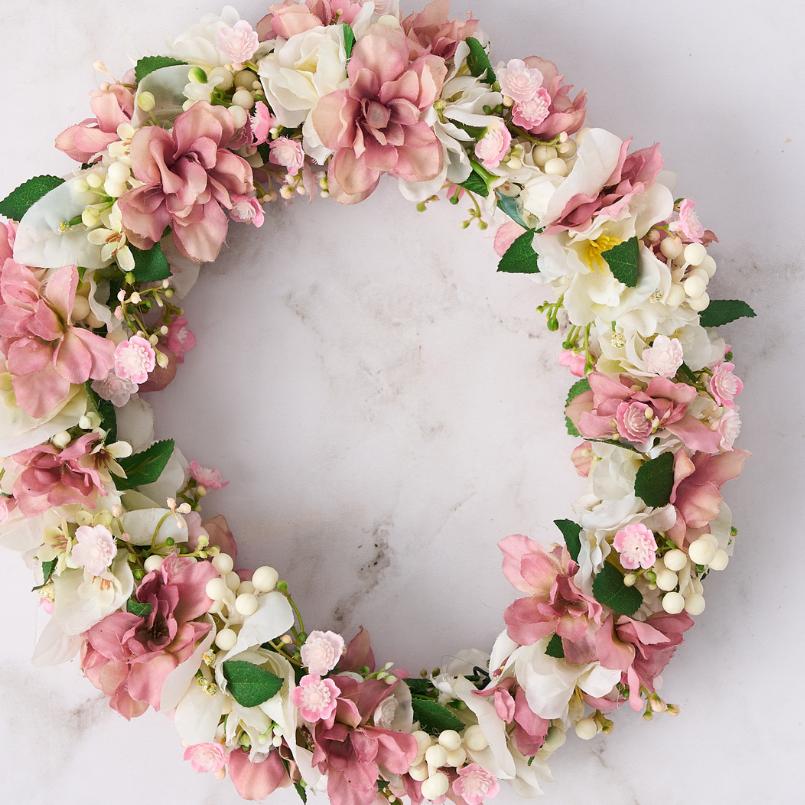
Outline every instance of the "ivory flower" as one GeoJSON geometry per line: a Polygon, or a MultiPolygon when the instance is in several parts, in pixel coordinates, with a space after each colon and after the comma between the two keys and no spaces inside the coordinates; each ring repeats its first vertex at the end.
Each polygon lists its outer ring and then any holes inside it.
{"type": "Polygon", "coordinates": [[[330,631],[313,631],[309,635],[301,650],[302,661],[312,675],[322,676],[335,668],[344,650],[344,641],[341,636],[330,631]]]}
{"type": "Polygon", "coordinates": [[[70,559],[76,566],[81,567],[91,576],[101,576],[111,565],[117,551],[116,543],[110,531],[102,525],[92,526],[81,526],[76,531],[76,543],[70,554],[70,559]]]}
{"type": "Polygon", "coordinates": [[[651,346],[643,351],[642,358],[646,371],[659,376],[669,378],[674,376],[684,361],[683,347],[677,338],[669,338],[664,335],[658,335],[651,346]]]}

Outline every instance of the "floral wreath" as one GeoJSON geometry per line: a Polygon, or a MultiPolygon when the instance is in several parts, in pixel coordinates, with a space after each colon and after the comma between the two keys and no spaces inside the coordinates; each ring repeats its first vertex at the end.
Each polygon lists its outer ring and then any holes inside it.
{"type": "Polygon", "coordinates": [[[610,714],[624,703],[645,716],[678,710],[659,695],[660,674],[704,607],[703,580],[728,565],[736,533],[720,487],[739,474],[748,453],[732,448],[741,426],[735,399],[742,389],[729,348],[713,328],[754,313],[744,301],[709,299],[714,233],[702,227],[691,199],[673,197],[658,145],[638,150],[605,129],[585,127],[585,93],[574,94],[552,62],[536,57],[493,64],[476,20],[452,21],[444,0],[402,19],[395,0],[283,0],[253,28],[230,7],[201,21],[159,55],[142,58],[121,81],[107,80],[90,97],[93,116],[59,134],[55,146],[82,166],[65,179],[48,175],[29,179],[0,204],[0,350],[2,354],[0,540],[22,552],[35,571],[41,604],[51,615],[35,650],[35,662],[54,663],[79,655],[83,672],[126,719],[153,708],[171,715],[193,769],[230,777],[241,797],[260,800],[280,786],[294,785],[301,798],[323,789],[337,805],[401,799],[480,805],[509,780],[523,796],[539,792],[549,758],[572,728],[582,740],[613,729],[610,714]],[[555,521],[563,541],[546,549],[522,534],[502,539],[503,572],[521,595],[504,612],[505,627],[490,652],[462,651],[441,669],[413,677],[392,663],[377,665],[365,630],[347,642],[333,631],[308,631],[287,584],[273,567],[238,568],[236,543],[223,517],[202,518],[205,495],[225,484],[219,472],[185,460],[172,440],[154,441],[152,411],[141,395],[166,388],[196,342],[179,303],[225,242],[230,221],[262,226],[267,203],[319,195],[349,204],[367,199],[385,173],[397,178],[402,193],[422,210],[441,199],[469,208],[464,228],[504,218],[494,238],[501,272],[527,275],[555,290],[555,300],[540,306],[549,330],[563,332],[561,361],[576,378],[565,401],[566,428],[581,440],[571,459],[589,485],[572,518],[555,521]]]}

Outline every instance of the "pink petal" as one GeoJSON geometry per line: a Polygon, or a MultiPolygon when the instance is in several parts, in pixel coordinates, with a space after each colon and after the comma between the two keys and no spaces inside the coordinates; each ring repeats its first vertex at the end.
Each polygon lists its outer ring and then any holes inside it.
{"type": "Polygon", "coordinates": [[[230,754],[228,764],[228,772],[239,795],[243,798],[250,801],[261,800],[267,797],[279,787],[288,784],[289,780],[285,768],[278,751],[272,751],[264,761],[257,763],[251,763],[248,753],[242,750],[238,750],[230,754]]]}

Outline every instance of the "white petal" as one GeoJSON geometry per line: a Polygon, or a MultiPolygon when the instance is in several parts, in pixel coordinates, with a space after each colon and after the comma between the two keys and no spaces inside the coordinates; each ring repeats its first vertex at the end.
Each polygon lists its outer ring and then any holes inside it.
{"type": "Polygon", "coordinates": [[[137,97],[144,92],[150,92],[154,97],[156,104],[152,111],[145,113],[141,110],[135,98],[135,112],[132,124],[136,127],[140,127],[153,118],[159,123],[173,121],[183,110],[183,105],[185,101],[184,88],[188,81],[188,72],[190,68],[186,65],[180,65],[161,68],[149,74],[140,82],[137,92],[137,97]]]}
{"type": "Polygon", "coordinates": [[[42,632],[36,645],[32,659],[33,664],[39,666],[48,666],[60,664],[71,660],[79,651],[82,641],[80,636],[66,634],[56,619],[51,618],[46,627],[42,632]]]}
{"type": "Polygon", "coordinates": [[[191,684],[184,696],[178,704],[173,717],[175,726],[182,743],[186,746],[202,743],[212,742],[224,708],[225,696],[220,692],[211,695],[196,684],[191,684]]]}
{"type": "Polygon", "coordinates": [[[166,678],[161,692],[160,709],[164,711],[171,711],[176,707],[190,686],[196,673],[201,666],[203,656],[212,644],[216,630],[210,618],[211,629],[190,657],[174,669],[166,678]]]}
{"type": "Polygon", "coordinates": [[[124,513],[120,519],[129,541],[132,545],[143,546],[159,543],[171,538],[177,543],[182,543],[188,541],[188,529],[187,524],[183,517],[165,508],[148,508],[124,513]]]}

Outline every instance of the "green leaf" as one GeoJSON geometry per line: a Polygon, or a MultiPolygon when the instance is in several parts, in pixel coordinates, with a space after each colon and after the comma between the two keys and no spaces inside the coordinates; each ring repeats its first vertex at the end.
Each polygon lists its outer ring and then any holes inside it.
{"type": "Polygon", "coordinates": [[[353,28],[348,23],[342,24],[344,39],[344,43],[347,61],[349,61],[356,41],[356,37],[353,28]]]}
{"type": "Polygon", "coordinates": [[[478,77],[484,76],[483,80],[492,85],[497,80],[488,54],[485,48],[478,39],[471,37],[466,40],[470,49],[470,53],[467,58],[467,64],[473,76],[478,77]]]}
{"type": "Polygon", "coordinates": [[[434,686],[428,679],[416,678],[409,678],[404,680],[406,684],[414,695],[425,696],[431,694],[434,690],[434,686]]]}
{"type": "Polygon", "coordinates": [[[43,583],[32,588],[32,592],[40,590],[50,582],[57,566],[58,559],[54,559],[43,562],[41,564],[43,579],[43,583]]]}
{"type": "Polygon", "coordinates": [[[540,272],[537,260],[538,256],[533,247],[534,230],[528,230],[514,241],[499,262],[498,271],[502,272],[531,274],[540,272]]]}
{"type": "Polygon", "coordinates": [[[131,614],[144,618],[149,616],[153,608],[151,603],[142,603],[133,598],[129,598],[126,604],[126,611],[131,614]]]}
{"type": "Polygon", "coordinates": [[[437,735],[445,730],[454,730],[459,731],[463,730],[465,725],[446,707],[431,699],[413,695],[412,700],[414,719],[418,721],[422,729],[432,735],[437,735]]]}
{"type": "Polygon", "coordinates": [[[483,177],[473,170],[468,179],[462,182],[460,186],[471,192],[486,198],[489,194],[489,189],[486,182],[483,177]]]}
{"type": "Polygon", "coordinates": [[[607,563],[595,577],[593,583],[593,594],[596,600],[613,610],[616,614],[630,615],[637,611],[642,603],[642,594],[634,587],[628,587],[624,584],[623,576],[615,567],[607,563]]]}
{"type": "Polygon", "coordinates": [[[298,781],[294,783],[294,787],[298,795],[303,803],[307,803],[307,794],[305,786],[302,782],[298,781]]]}
{"type": "Polygon", "coordinates": [[[64,179],[51,175],[41,175],[33,178],[23,183],[0,202],[0,214],[8,219],[19,222],[31,206],[50,192],[64,183],[64,179]]]}
{"type": "Polygon", "coordinates": [[[715,327],[725,325],[743,317],[752,318],[756,316],[755,312],[747,303],[740,300],[712,300],[707,308],[700,313],[700,324],[704,327],[715,327]]]}
{"type": "Polygon", "coordinates": [[[126,458],[119,459],[118,463],[126,473],[126,478],[114,476],[114,480],[117,490],[123,490],[132,489],[152,483],[158,480],[174,450],[175,444],[173,440],[163,440],[155,443],[142,452],[126,458]]]}
{"type": "Polygon", "coordinates": [[[563,659],[565,655],[563,648],[562,641],[558,634],[554,634],[549,641],[546,647],[545,653],[549,656],[559,659],[563,659]]]}
{"type": "Polygon", "coordinates": [[[661,507],[668,504],[674,484],[674,456],[671,452],[667,452],[642,464],[638,470],[635,480],[635,494],[641,498],[649,507],[661,507]]]}
{"type": "Polygon", "coordinates": [[[135,79],[138,84],[147,76],[157,70],[167,67],[184,65],[186,62],[169,57],[161,56],[148,56],[140,59],[137,63],[135,69],[135,79]]]}
{"type": "Polygon", "coordinates": [[[519,210],[518,199],[514,197],[499,194],[497,206],[510,218],[524,229],[529,228],[525,222],[519,210]]]}
{"type": "Polygon", "coordinates": [[[284,680],[261,667],[245,661],[230,660],[223,663],[223,672],[228,684],[228,690],[238,703],[245,707],[256,707],[274,697],[281,690],[284,680]]]}
{"type": "MultiPolygon", "coordinates": [[[[585,378],[581,378],[571,387],[568,393],[565,404],[565,410],[570,403],[576,397],[585,392],[590,391],[589,381],[585,378]]],[[[565,416],[566,429],[570,436],[579,437],[582,436],[569,417],[565,416]]]]}
{"type": "Polygon", "coordinates": [[[633,237],[628,240],[601,254],[607,263],[614,277],[628,287],[635,287],[638,281],[640,258],[639,243],[637,237],[633,237]]]}
{"type": "Polygon", "coordinates": [[[558,527],[564,538],[568,550],[574,561],[578,560],[581,544],[580,535],[583,527],[571,520],[563,519],[553,521],[557,527],[558,527]]]}
{"type": "Polygon", "coordinates": [[[133,246],[129,247],[134,258],[135,266],[133,273],[137,281],[143,283],[154,282],[169,278],[171,274],[170,266],[159,243],[156,243],[153,247],[147,250],[141,250],[133,246]]]}

